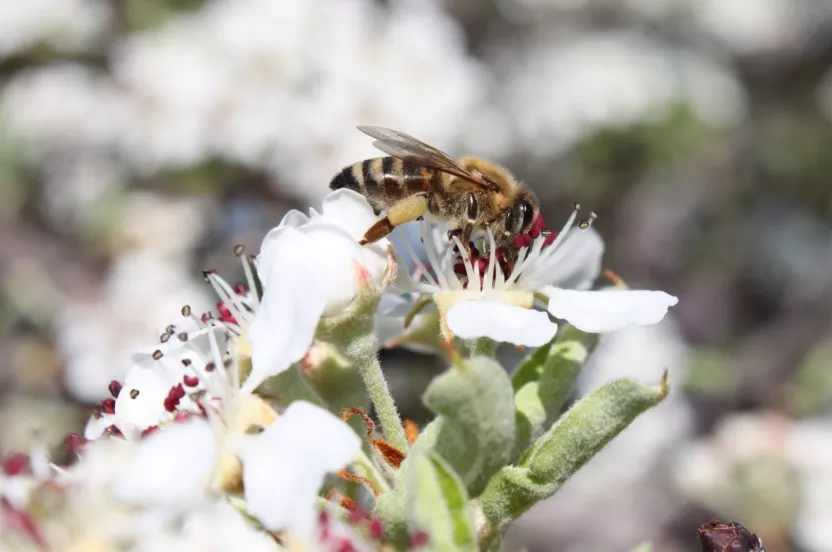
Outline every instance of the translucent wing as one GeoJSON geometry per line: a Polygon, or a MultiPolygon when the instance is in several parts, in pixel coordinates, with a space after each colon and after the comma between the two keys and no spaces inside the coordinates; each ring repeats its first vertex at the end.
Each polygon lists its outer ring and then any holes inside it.
{"type": "Polygon", "coordinates": [[[436,169],[492,190],[496,187],[480,175],[468,170],[446,154],[439,150],[405,133],[382,127],[374,126],[358,126],[359,130],[376,139],[372,144],[378,149],[390,155],[415,164],[436,169]]]}

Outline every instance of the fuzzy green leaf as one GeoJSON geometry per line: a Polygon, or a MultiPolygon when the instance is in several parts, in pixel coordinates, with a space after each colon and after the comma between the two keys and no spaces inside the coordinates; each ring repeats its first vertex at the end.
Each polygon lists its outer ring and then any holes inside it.
{"type": "Polygon", "coordinates": [[[491,476],[509,461],[515,437],[515,409],[511,383],[506,373],[498,363],[486,357],[476,357],[463,360],[435,379],[425,392],[424,403],[437,415],[441,425],[433,447],[462,478],[470,495],[475,498],[482,492],[491,476]]]}
{"type": "Polygon", "coordinates": [[[410,474],[410,500],[412,504],[412,520],[409,525],[414,529],[425,531],[428,536],[427,549],[437,551],[476,551],[476,541],[472,518],[468,506],[468,498],[462,480],[441,457],[430,451],[423,453],[417,453],[410,474]]]}
{"type": "Polygon", "coordinates": [[[480,533],[480,546],[485,548],[498,537],[508,524],[539,501],[549,497],[557,491],[565,481],[643,412],[659,403],[667,394],[666,380],[658,388],[648,387],[629,379],[623,379],[606,384],[574,405],[553,427],[537,440],[522,458],[517,466],[508,466],[500,470],[492,479],[479,500],[485,521],[480,533]]]}
{"type": "Polygon", "coordinates": [[[554,340],[529,355],[512,376],[512,383],[516,393],[515,398],[517,425],[516,437],[511,459],[517,459],[526,451],[531,442],[538,438],[556,419],[574,384],[587,357],[598,341],[598,335],[584,333],[571,326],[566,326],[554,340]]]}

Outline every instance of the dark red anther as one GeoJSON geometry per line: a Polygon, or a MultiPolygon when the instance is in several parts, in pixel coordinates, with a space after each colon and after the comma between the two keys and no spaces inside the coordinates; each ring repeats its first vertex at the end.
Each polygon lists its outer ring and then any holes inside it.
{"type": "Polygon", "coordinates": [[[153,425],[144,429],[141,433],[141,437],[145,437],[156,432],[159,429],[157,425],[153,425]]]}
{"type": "Polygon", "coordinates": [[[116,401],[112,398],[107,398],[109,399],[104,399],[101,403],[102,408],[103,412],[107,414],[111,414],[111,415],[115,413],[115,409],[116,401]]]}
{"type": "Polygon", "coordinates": [[[174,422],[183,422],[189,420],[191,417],[191,413],[187,411],[178,411],[174,417],[174,422]]]}
{"type": "Polygon", "coordinates": [[[551,231],[551,233],[545,238],[543,246],[544,248],[550,245],[554,242],[557,237],[558,233],[555,231],[551,231]]]}
{"type": "Polygon", "coordinates": [[[110,435],[118,437],[124,436],[123,435],[121,431],[115,424],[108,426],[105,431],[109,433],[110,435]]]}
{"type": "Polygon", "coordinates": [[[122,388],[121,383],[116,380],[110,382],[108,387],[110,394],[115,398],[117,398],[122,388]]]}
{"type": "Polygon", "coordinates": [[[195,387],[198,385],[199,381],[198,377],[189,375],[185,375],[183,378],[183,383],[184,381],[185,386],[191,387],[195,387]]]}
{"type": "Polygon", "coordinates": [[[23,453],[14,453],[2,461],[2,469],[5,474],[9,476],[15,476],[29,471],[29,456],[23,453]]]}
{"type": "Polygon", "coordinates": [[[360,506],[356,506],[349,512],[348,519],[349,523],[353,524],[357,524],[366,518],[367,514],[364,511],[360,506]]]}
{"type": "Polygon", "coordinates": [[[233,290],[235,294],[243,296],[247,295],[248,291],[248,286],[241,282],[239,282],[234,285],[233,290]]]}
{"type": "Polygon", "coordinates": [[[545,224],[542,216],[538,215],[533,222],[529,232],[533,239],[537,239],[540,235],[541,231],[545,228],[545,224]]]}
{"type": "Polygon", "coordinates": [[[319,525],[324,526],[328,525],[329,521],[329,517],[327,512],[323,510],[321,510],[318,514],[318,518],[317,520],[319,525]]]}
{"type": "Polygon", "coordinates": [[[356,552],[355,546],[348,540],[342,539],[339,544],[337,548],[337,552],[356,552]]]}
{"type": "Polygon", "coordinates": [[[419,548],[427,545],[428,541],[428,534],[423,531],[418,531],[410,536],[410,543],[412,548],[419,548]]]}
{"type": "Polygon", "coordinates": [[[202,323],[207,325],[209,320],[212,318],[211,314],[206,312],[201,315],[200,319],[202,323]]]}
{"type": "Polygon", "coordinates": [[[230,323],[237,324],[237,322],[230,310],[223,301],[217,302],[217,308],[220,315],[219,320],[230,323]]]}
{"type": "Polygon", "coordinates": [[[64,446],[68,454],[75,457],[78,457],[86,445],[87,441],[77,433],[71,433],[66,437],[64,446]]]}
{"type": "Polygon", "coordinates": [[[381,521],[377,518],[373,518],[370,522],[369,527],[369,532],[370,538],[379,541],[383,539],[384,533],[383,525],[381,521]]]}
{"type": "Polygon", "coordinates": [[[488,267],[489,259],[485,257],[479,257],[475,259],[476,265],[480,274],[484,274],[488,267]]]}
{"type": "Polygon", "coordinates": [[[174,412],[179,404],[181,398],[185,396],[184,388],[182,384],[178,384],[171,388],[167,396],[164,401],[164,406],[166,410],[170,412],[174,412]]]}
{"type": "Polygon", "coordinates": [[[513,245],[515,249],[519,250],[523,248],[525,244],[525,242],[523,238],[523,234],[517,234],[513,239],[513,245]]]}

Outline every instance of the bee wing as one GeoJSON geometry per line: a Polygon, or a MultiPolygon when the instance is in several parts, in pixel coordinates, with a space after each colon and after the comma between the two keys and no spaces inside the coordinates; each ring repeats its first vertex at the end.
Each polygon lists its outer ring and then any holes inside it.
{"type": "Polygon", "coordinates": [[[478,175],[468,170],[446,154],[439,150],[405,133],[382,127],[374,126],[358,126],[359,130],[376,139],[372,144],[378,149],[390,155],[418,165],[429,167],[453,175],[489,189],[493,189],[493,185],[478,175]]]}

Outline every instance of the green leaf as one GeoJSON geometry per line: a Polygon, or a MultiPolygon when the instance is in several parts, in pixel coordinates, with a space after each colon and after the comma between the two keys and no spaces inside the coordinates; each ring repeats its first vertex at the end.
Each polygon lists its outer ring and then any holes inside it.
{"type": "Polygon", "coordinates": [[[505,371],[497,362],[486,357],[476,357],[463,360],[435,379],[428,388],[424,396],[425,405],[439,416],[440,426],[433,448],[461,476],[471,497],[476,497],[482,492],[491,476],[509,461],[515,437],[515,416],[514,399],[510,381],[505,371]]]}
{"type": "Polygon", "coordinates": [[[410,499],[412,506],[412,520],[410,524],[412,529],[425,531],[428,536],[427,549],[437,551],[476,551],[476,540],[472,517],[468,507],[468,498],[462,480],[442,458],[430,451],[420,451],[415,456],[410,474],[410,499]]]}
{"type": "Polygon", "coordinates": [[[588,355],[598,342],[599,336],[582,332],[571,326],[566,326],[553,341],[535,351],[526,358],[512,376],[512,384],[516,392],[515,397],[517,433],[511,457],[514,461],[526,451],[531,442],[538,438],[556,419],[572,388],[588,355]]]}
{"type": "Polygon", "coordinates": [[[577,403],[549,430],[534,443],[517,465],[504,467],[492,478],[480,499],[483,516],[486,521],[480,535],[480,548],[485,548],[500,535],[508,524],[539,501],[549,497],[557,491],[566,480],[642,413],[662,401],[668,391],[665,378],[659,387],[648,387],[629,379],[621,379],[605,385],[577,403]]]}

